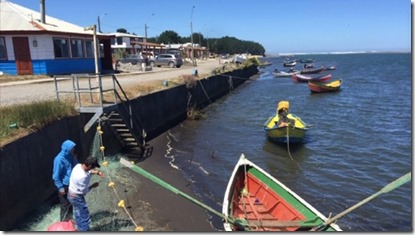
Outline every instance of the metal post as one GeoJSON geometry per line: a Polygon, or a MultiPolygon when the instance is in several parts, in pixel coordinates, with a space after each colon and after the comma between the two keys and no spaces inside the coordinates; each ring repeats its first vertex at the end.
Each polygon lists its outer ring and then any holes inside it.
{"type": "Polygon", "coordinates": [[[106,15],[108,14],[106,13],[105,13],[100,16],[98,16],[97,22],[98,28],[98,32],[101,33],[102,33],[101,28],[101,17],[105,16],[106,15]]]}
{"type": "Polygon", "coordinates": [[[98,30],[101,34],[102,31],[101,30],[100,17],[99,15],[97,20],[98,26],[98,30]]]}
{"type": "Polygon", "coordinates": [[[148,28],[146,23],[145,25],[145,35],[144,42],[147,42],[147,28],[148,28]]]}
{"type": "Polygon", "coordinates": [[[93,32],[93,36],[94,52],[95,69],[95,74],[99,74],[98,59],[98,46],[96,32],[96,25],[93,25],[92,28],[93,32]]]}
{"type": "MultiPolygon", "coordinates": [[[[144,37],[144,42],[147,42],[147,30],[148,28],[147,23],[150,18],[151,17],[155,14],[153,13],[151,13],[151,14],[147,19],[144,25],[144,35],[145,39],[144,37]]],[[[146,46],[146,52],[147,50],[147,44],[146,46]]]]}
{"type": "Polygon", "coordinates": [[[191,32],[191,41],[192,47],[191,58],[193,66],[195,66],[194,53],[194,47],[193,32],[192,20],[193,16],[193,9],[196,7],[194,6],[192,7],[191,16],[190,26],[191,32]]]}

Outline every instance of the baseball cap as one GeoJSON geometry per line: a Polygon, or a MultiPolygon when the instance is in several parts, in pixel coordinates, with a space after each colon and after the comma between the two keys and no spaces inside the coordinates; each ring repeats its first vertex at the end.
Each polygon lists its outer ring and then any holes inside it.
{"type": "Polygon", "coordinates": [[[84,164],[85,164],[92,167],[93,168],[97,167],[99,168],[100,166],[98,162],[98,159],[95,157],[89,157],[85,160],[84,164]]]}

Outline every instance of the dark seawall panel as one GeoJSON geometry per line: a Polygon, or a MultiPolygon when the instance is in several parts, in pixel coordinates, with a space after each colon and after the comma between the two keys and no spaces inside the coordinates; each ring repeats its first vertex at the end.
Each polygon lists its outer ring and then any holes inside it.
{"type": "MultiPolygon", "coordinates": [[[[0,150],[0,231],[10,231],[15,227],[17,222],[27,215],[56,192],[52,179],[53,159],[60,150],[62,142],[67,139],[71,139],[77,144],[76,151],[81,161],[89,155],[91,145],[96,133],[96,125],[90,128],[88,132],[84,133],[83,128],[92,116],[91,114],[81,114],[74,117],[63,118],[38,131],[4,146],[0,150]]],[[[198,81],[195,87],[190,90],[183,85],[150,94],[130,101],[134,111],[140,118],[147,135],[146,141],[153,139],[186,119],[188,103],[193,107],[202,108],[219,98],[225,95],[238,86],[246,82],[248,78],[258,73],[256,65],[247,68],[238,70],[221,75],[217,75],[198,81]]],[[[104,142],[112,144],[106,147],[106,153],[117,152],[121,147],[113,134],[107,127],[103,125],[104,137],[104,142]]]]}

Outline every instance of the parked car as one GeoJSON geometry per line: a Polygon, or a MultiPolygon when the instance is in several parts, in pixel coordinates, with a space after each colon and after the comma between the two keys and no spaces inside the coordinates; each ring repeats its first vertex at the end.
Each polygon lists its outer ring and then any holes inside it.
{"type": "Polygon", "coordinates": [[[126,57],[119,60],[119,63],[130,63],[134,65],[139,64],[141,64],[142,58],[140,55],[136,54],[129,54],[131,55],[127,55],[126,57]]]}
{"type": "Polygon", "coordinates": [[[160,54],[156,56],[156,57],[149,60],[149,64],[153,67],[156,66],[158,67],[163,66],[167,66],[171,68],[176,67],[178,68],[182,66],[183,65],[183,61],[180,55],[178,54],[160,54]]]}

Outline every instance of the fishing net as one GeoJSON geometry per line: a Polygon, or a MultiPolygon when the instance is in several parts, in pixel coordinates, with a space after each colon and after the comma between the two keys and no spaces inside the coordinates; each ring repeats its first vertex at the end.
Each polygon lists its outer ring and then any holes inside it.
{"type": "MultiPolygon", "coordinates": [[[[90,227],[91,231],[171,231],[166,225],[159,225],[155,219],[151,217],[153,212],[152,206],[148,203],[139,199],[137,195],[140,189],[141,182],[136,179],[133,181],[128,170],[123,169],[119,161],[120,157],[125,157],[121,154],[117,154],[112,156],[105,156],[105,148],[102,142],[102,132],[99,125],[90,150],[90,156],[98,157],[101,166],[100,170],[106,175],[102,178],[95,175],[91,176],[91,184],[98,182],[99,186],[93,189],[85,196],[90,213],[91,221],[90,227]]],[[[55,224],[59,222],[60,214],[60,209],[59,205],[56,201],[53,205],[42,205],[43,209],[38,209],[31,215],[13,231],[47,231],[51,225],[58,227],[63,224],[55,224]]]]}

